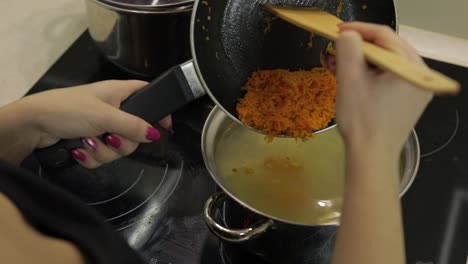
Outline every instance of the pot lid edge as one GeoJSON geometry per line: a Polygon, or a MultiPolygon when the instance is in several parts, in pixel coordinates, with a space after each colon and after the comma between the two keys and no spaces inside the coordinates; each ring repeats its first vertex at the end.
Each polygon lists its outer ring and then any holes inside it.
{"type": "Polygon", "coordinates": [[[131,10],[157,10],[162,8],[165,9],[175,8],[173,9],[179,8],[183,6],[193,6],[195,0],[93,0],[102,4],[114,6],[120,8],[131,10]]]}

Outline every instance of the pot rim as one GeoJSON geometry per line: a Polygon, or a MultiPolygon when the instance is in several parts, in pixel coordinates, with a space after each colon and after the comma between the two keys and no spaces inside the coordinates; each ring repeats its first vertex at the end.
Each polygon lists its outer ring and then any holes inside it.
{"type": "Polygon", "coordinates": [[[113,11],[130,13],[139,14],[173,14],[191,12],[195,3],[191,2],[181,3],[177,5],[167,5],[148,7],[150,6],[140,6],[128,4],[118,4],[114,3],[104,0],[86,0],[92,2],[100,6],[113,11]]]}
{"type": "MultiPolygon", "coordinates": [[[[204,124],[201,139],[201,149],[204,163],[211,177],[222,190],[225,193],[233,200],[249,210],[266,218],[283,223],[300,226],[316,227],[321,226],[340,226],[340,220],[322,224],[306,224],[282,219],[265,213],[251,206],[229,191],[226,186],[221,183],[220,178],[222,177],[217,177],[208,164],[209,157],[208,159],[206,148],[207,134],[214,118],[220,114],[224,115],[227,119],[226,113],[217,106],[215,106],[208,116],[204,124]]],[[[412,140],[414,140],[413,145],[415,149],[415,160],[412,167],[412,172],[402,190],[401,186],[399,194],[400,198],[409,190],[413,183],[419,170],[420,154],[420,147],[417,134],[414,128],[413,128],[408,141],[406,142],[405,146],[412,140]]]]}

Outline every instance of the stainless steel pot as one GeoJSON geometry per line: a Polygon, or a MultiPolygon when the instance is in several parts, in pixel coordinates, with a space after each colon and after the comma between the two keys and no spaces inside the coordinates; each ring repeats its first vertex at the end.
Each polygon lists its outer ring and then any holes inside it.
{"type": "Polygon", "coordinates": [[[194,0],[161,0],[157,1],[147,0],[86,0],[86,4],[89,21],[89,32],[99,48],[111,62],[128,72],[138,77],[153,78],[174,65],[181,63],[191,58],[190,49],[190,26],[191,12],[194,0]]]}
{"type": "MultiPolygon", "coordinates": [[[[215,154],[219,144],[222,143],[222,135],[228,130],[235,129],[236,126],[240,126],[216,106],[210,114],[205,124],[202,137],[202,151],[206,167],[217,184],[224,192],[216,194],[209,199],[206,204],[204,214],[206,222],[213,233],[225,241],[236,242],[240,242],[249,241],[271,230],[282,226],[309,227],[320,227],[325,225],[307,225],[286,220],[265,213],[251,206],[240,197],[236,196],[225,183],[223,176],[218,173],[215,154]],[[225,223],[216,220],[215,213],[219,209],[221,202],[228,197],[231,198],[250,211],[263,217],[261,221],[257,221],[251,225],[240,229],[234,229],[224,225],[225,223]]],[[[414,129],[404,147],[400,164],[402,174],[400,192],[400,198],[407,192],[416,176],[419,165],[420,151],[417,135],[414,129]]],[[[327,224],[333,225],[338,223],[327,224]]]]}
{"type": "MultiPolygon", "coordinates": [[[[337,225],[309,227],[311,226],[302,226],[283,223],[277,221],[274,225],[261,235],[254,239],[250,239],[240,243],[231,243],[222,239],[221,243],[224,247],[239,248],[243,251],[246,251],[264,260],[268,263],[293,264],[298,263],[308,263],[321,264],[330,263],[332,253],[338,227],[337,225]]],[[[217,221],[230,229],[242,228],[249,224],[254,225],[268,220],[264,217],[254,213],[226,196],[216,206],[219,210],[217,221]]]]}

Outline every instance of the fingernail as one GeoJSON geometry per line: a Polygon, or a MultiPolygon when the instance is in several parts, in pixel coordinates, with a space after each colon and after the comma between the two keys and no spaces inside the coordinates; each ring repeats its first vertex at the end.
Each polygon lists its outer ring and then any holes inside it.
{"type": "Polygon", "coordinates": [[[146,139],[152,141],[156,141],[160,139],[160,135],[161,136],[159,131],[152,127],[148,127],[146,135],[146,139]]]}
{"type": "Polygon", "coordinates": [[[121,144],[121,139],[114,135],[107,135],[105,138],[106,143],[117,149],[120,148],[121,144]]]}
{"type": "Polygon", "coordinates": [[[82,142],[88,146],[94,151],[97,149],[97,145],[96,141],[92,138],[86,137],[88,138],[84,138],[83,137],[82,142]]]}
{"type": "Polygon", "coordinates": [[[328,58],[327,60],[327,64],[326,66],[330,71],[335,72],[336,70],[336,60],[333,56],[332,58],[328,58]]]}
{"type": "Polygon", "coordinates": [[[336,60],[335,56],[327,56],[326,61],[328,65],[336,65],[336,60]]]}
{"type": "Polygon", "coordinates": [[[71,151],[72,154],[74,158],[82,162],[85,162],[86,161],[86,157],[85,154],[77,149],[75,149],[71,151]]]}

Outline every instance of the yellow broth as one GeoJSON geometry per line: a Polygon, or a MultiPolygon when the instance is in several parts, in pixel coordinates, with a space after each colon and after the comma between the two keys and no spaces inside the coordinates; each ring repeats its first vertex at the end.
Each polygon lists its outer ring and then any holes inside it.
{"type": "Polygon", "coordinates": [[[341,137],[336,128],[320,134],[305,142],[288,138],[275,138],[273,142],[266,143],[263,135],[240,126],[234,126],[223,134],[216,149],[216,163],[220,174],[223,178],[228,189],[243,201],[253,208],[273,217],[300,224],[318,224],[337,223],[340,215],[344,182],[344,147],[341,137]]]}

